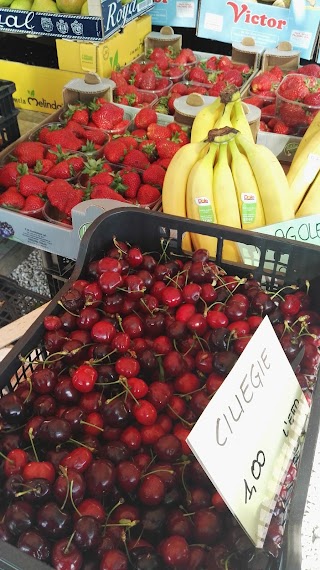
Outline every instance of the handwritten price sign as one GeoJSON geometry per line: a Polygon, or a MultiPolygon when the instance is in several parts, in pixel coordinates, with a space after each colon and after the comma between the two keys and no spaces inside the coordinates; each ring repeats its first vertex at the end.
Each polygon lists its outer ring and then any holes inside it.
{"type": "Polygon", "coordinates": [[[230,373],[197,422],[188,437],[187,442],[219,492],[254,544],[259,548],[263,545],[274,507],[279,484],[285,472],[309,412],[309,408],[296,377],[268,318],[266,316],[230,373]]]}

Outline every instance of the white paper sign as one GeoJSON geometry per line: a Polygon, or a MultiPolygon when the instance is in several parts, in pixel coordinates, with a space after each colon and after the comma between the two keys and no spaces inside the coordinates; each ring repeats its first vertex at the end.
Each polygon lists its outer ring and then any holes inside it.
{"type": "Polygon", "coordinates": [[[187,438],[188,444],[233,513],[256,546],[262,548],[275,504],[279,483],[287,467],[309,412],[309,407],[294,373],[268,318],[266,316],[228,376],[200,417],[187,438]]]}

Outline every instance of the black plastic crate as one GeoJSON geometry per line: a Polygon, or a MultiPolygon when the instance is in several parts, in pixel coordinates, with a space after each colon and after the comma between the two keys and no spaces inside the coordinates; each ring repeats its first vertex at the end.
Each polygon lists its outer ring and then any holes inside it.
{"type": "Polygon", "coordinates": [[[20,137],[20,131],[17,118],[19,111],[15,107],[12,95],[16,90],[15,84],[13,82],[5,80],[0,80],[0,151],[8,146],[20,137]]]}
{"type": "Polygon", "coordinates": [[[21,287],[13,280],[4,276],[0,276],[0,327],[1,327],[11,322],[28,313],[49,300],[49,299],[42,295],[25,288],[21,287]]]}
{"type": "MultiPolygon", "coordinates": [[[[216,237],[218,241],[216,263],[239,277],[251,275],[260,282],[264,283],[267,289],[274,291],[286,285],[309,280],[311,296],[316,302],[319,289],[320,269],[320,248],[297,242],[229,228],[133,208],[123,209],[119,208],[103,215],[96,219],[85,234],[81,242],[78,257],[71,277],[28,331],[16,344],[0,365],[0,396],[11,390],[36,367],[38,359],[47,356],[41,341],[44,335],[43,316],[51,314],[56,314],[61,310],[57,302],[75,280],[86,277],[85,269],[91,261],[104,255],[106,250],[112,243],[113,238],[142,246],[144,251],[161,251],[161,241],[171,241],[167,251],[178,255],[183,253],[181,247],[182,237],[185,232],[197,233],[216,237]],[[259,263],[252,265],[235,264],[222,262],[223,245],[225,240],[254,247],[260,254],[259,263]],[[29,355],[22,366],[19,355],[29,355]]],[[[285,534],[280,556],[273,560],[263,570],[301,570],[301,527],[319,427],[320,382],[317,382],[314,390],[308,425],[304,438],[302,438],[298,474],[294,487],[292,499],[289,507],[285,534]]],[[[0,568],[5,570],[12,568],[18,570],[47,569],[47,565],[35,561],[15,548],[0,541],[0,568]]]]}

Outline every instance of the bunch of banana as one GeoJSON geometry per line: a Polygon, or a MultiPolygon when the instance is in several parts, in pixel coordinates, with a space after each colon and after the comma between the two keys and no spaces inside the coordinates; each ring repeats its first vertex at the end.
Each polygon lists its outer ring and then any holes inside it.
{"type": "Polygon", "coordinates": [[[253,142],[253,137],[241,100],[240,91],[235,91],[233,87],[224,90],[219,97],[216,98],[213,103],[204,107],[197,114],[192,125],[191,136],[191,142],[196,142],[203,141],[207,136],[208,130],[220,128],[228,126],[239,131],[253,142]]]}
{"type": "Polygon", "coordinates": [[[320,214],[320,117],[320,111],[319,111],[308,128],[301,141],[295,154],[289,170],[287,174],[288,181],[293,200],[294,209],[297,217],[300,217],[313,214],[320,214]]]}
{"type": "MultiPolygon", "coordinates": [[[[253,229],[270,224],[291,219],[294,215],[288,183],[282,167],[273,153],[266,147],[258,145],[234,128],[224,126],[223,128],[210,130],[204,141],[190,143],[180,148],[169,165],[165,177],[162,194],[163,211],[166,213],[236,228],[253,229]]],[[[207,248],[211,256],[215,256],[217,243],[215,238],[198,234],[185,237],[184,249],[207,248]]],[[[225,242],[223,253],[224,260],[239,261],[238,252],[233,242],[225,242]]],[[[232,111],[226,110],[223,121],[230,120],[232,111]]]]}

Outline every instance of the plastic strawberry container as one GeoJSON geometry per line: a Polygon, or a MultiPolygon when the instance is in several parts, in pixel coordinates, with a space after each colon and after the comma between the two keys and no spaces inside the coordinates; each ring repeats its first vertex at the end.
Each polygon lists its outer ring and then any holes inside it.
{"type": "Polygon", "coordinates": [[[173,86],[173,82],[171,80],[167,79],[167,86],[160,89],[150,90],[139,89],[139,92],[145,93],[149,93],[153,95],[153,97],[159,98],[167,95],[172,87],[173,86]]]}
{"type": "MultiPolygon", "coordinates": [[[[81,241],[78,257],[71,277],[25,334],[16,344],[0,364],[0,397],[10,391],[32,373],[40,359],[45,359],[47,354],[43,344],[44,329],[43,320],[44,316],[59,314],[61,310],[58,304],[62,297],[76,280],[87,277],[86,270],[90,262],[103,256],[112,243],[114,236],[120,241],[137,244],[145,251],[161,252],[160,242],[170,240],[167,252],[182,255],[182,237],[185,232],[196,233],[213,236],[218,239],[218,252],[215,262],[231,273],[243,277],[251,273],[253,278],[264,283],[269,291],[277,291],[284,285],[291,285],[301,280],[309,279],[314,301],[319,306],[317,282],[319,278],[320,256],[320,248],[295,241],[276,238],[253,232],[249,232],[212,224],[166,215],[156,212],[147,212],[138,208],[119,208],[100,216],[90,226],[81,241]],[[222,261],[222,248],[225,240],[253,247],[260,253],[260,262],[256,265],[239,265],[227,264],[222,261]],[[21,354],[27,357],[21,362],[21,354]]],[[[314,390],[308,424],[297,453],[299,466],[296,480],[292,484],[291,500],[287,506],[285,532],[278,558],[271,557],[268,565],[258,566],[250,563],[242,568],[262,568],[266,570],[301,570],[301,526],[319,429],[320,381],[316,381],[314,390]]],[[[2,542],[0,552],[0,566],[2,570],[44,570],[49,567],[20,551],[13,545],[2,542]]],[[[261,554],[252,547],[253,554],[261,554]]]]}
{"type": "Polygon", "coordinates": [[[130,98],[124,100],[123,97],[120,97],[117,92],[117,88],[113,92],[114,101],[119,104],[123,107],[131,108],[152,107],[158,100],[158,96],[154,95],[151,91],[141,90],[137,89],[138,101],[134,101],[130,102],[130,98]]]}
{"type": "Polygon", "coordinates": [[[320,105],[310,105],[305,102],[304,98],[319,92],[319,100],[320,98],[320,79],[301,74],[288,74],[281,82],[276,92],[276,114],[284,123],[290,127],[292,135],[302,136],[320,109],[320,105]],[[302,80],[304,80],[306,87],[305,91],[301,91],[299,97],[299,91],[293,91],[292,100],[289,96],[292,84],[294,89],[294,83],[302,80]],[[310,94],[308,91],[310,88],[310,94]]]}

